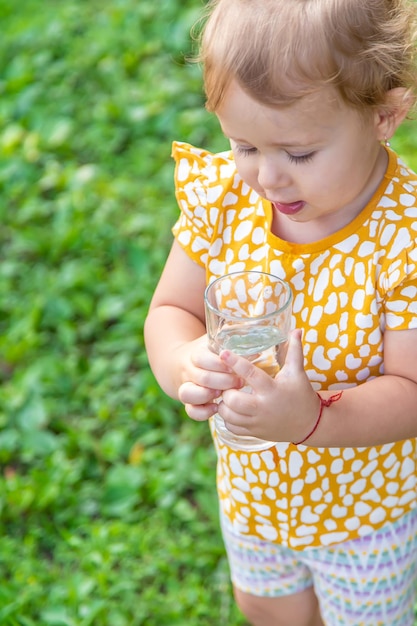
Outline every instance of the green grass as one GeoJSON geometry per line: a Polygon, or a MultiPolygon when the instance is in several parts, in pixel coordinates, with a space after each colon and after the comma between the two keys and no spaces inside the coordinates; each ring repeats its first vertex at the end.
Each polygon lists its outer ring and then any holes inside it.
{"type": "Polygon", "coordinates": [[[206,427],[187,420],[180,406],[163,395],[149,371],[141,332],[148,304],[170,244],[170,227],[177,212],[172,190],[171,140],[179,137],[199,143],[222,143],[214,120],[204,111],[199,68],[183,61],[190,52],[189,30],[200,9],[199,3],[169,0],[149,3],[126,0],[23,1],[3,0],[0,9],[2,24],[0,94],[0,211],[1,215],[0,312],[0,624],[15,626],[102,626],[242,623],[232,602],[224,553],[218,529],[214,485],[215,459],[206,427]]]}
{"type": "MultiPolygon", "coordinates": [[[[148,304],[171,241],[170,227],[177,215],[172,186],[171,140],[181,139],[216,149],[226,146],[214,118],[204,111],[200,68],[183,60],[191,52],[189,30],[202,8],[201,0],[61,0],[2,0],[0,51],[0,529],[0,624],[8,626],[199,626],[219,624],[241,626],[245,623],[232,601],[226,561],[217,522],[217,502],[214,485],[215,457],[206,425],[190,422],[179,405],[161,393],[148,367],[141,334],[148,304]]],[[[412,163],[417,131],[405,129],[397,140],[401,151],[412,163]]]]}

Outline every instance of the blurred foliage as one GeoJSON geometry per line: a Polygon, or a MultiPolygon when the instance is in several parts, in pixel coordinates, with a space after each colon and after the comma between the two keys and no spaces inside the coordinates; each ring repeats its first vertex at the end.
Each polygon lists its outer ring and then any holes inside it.
{"type": "Polygon", "coordinates": [[[171,240],[170,227],[177,213],[172,188],[171,140],[179,138],[221,145],[216,121],[204,111],[199,67],[184,60],[192,52],[189,33],[202,8],[200,1],[160,0],[156,3],[125,0],[1,1],[2,37],[0,43],[0,441],[0,623],[12,626],[102,626],[242,623],[233,606],[224,553],[218,529],[214,485],[215,459],[206,426],[186,420],[180,406],[161,393],[148,367],[142,337],[144,317],[171,240]]]}
{"type": "MultiPolygon", "coordinates": [[[[232,601],[226,561],[218,527],[214,482],[215,457],[206,425],[186,420],[182,409],[161,392],[148,368],[141,331],[149,302],[171,241],[170,228],[177,214],[172,187],[171,141],[179,138],[214,150],[226,147],[215,119],[205,111],[199,66],[185,60],[193,52],[189,32],[201,12],[203,0],[42,0],[2,0],[0,52],[0,563],[0,624],[8,626],[170,626],[226,624],[236,626],[244,623],[232,601]]],[[[396,138],[400,150],[412,163],[417,133],[408,126],[396,138]]]]}

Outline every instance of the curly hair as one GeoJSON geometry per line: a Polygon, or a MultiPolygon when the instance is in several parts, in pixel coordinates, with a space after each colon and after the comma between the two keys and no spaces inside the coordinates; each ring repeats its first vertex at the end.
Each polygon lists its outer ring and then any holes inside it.
{"type": "Polygon", "coordinates": [[[251,97],[267,106],[286,105],[327,85],[334,85],[345,102],[363,111],[383,106],[387,91],[397,87],[405,88],[414,97],[417,83],[416,62],[416,2],[411,0],[212,0],[208,4],[207,20],[201,33],[199,59],[203,65],[207,110],[216,111],[220,105],[230,81],[235,80],[251,97]]]}

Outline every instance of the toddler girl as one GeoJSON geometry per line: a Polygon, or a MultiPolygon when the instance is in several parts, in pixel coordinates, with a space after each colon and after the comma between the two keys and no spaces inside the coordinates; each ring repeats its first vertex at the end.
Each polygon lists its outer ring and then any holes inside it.
{"type": "Polygon", "coordinates": [[[417,522],[416,461],[417,405],[417,177],[389,147],[389,140],[412,106],[415,85],[414,46],[415,4],[404,0],[218,0],[211,3],[200,46],[208,108],[216,114],[232,150],[217,155],[181,142],[174,144],[177,197],[181,214],[174,228],[175,240],[151,304],[145,330],[150,363],[163,390],[183,402],[191,419],[208,420],[217,410],[231,432],[278,442],[267,451],[250,453],[231,449],[214,438],[218,454],[218,486],[222,528],[237,602],[251,623],[257,626],[412,626],[416,576],[417,522]],[[267,271],[289,282],[293,292],[293,328],[284,366],[274,379],[228,350],[216,355],[207,348],[203,296],[206,285],[223,274],[243,270],[267,271]]]}

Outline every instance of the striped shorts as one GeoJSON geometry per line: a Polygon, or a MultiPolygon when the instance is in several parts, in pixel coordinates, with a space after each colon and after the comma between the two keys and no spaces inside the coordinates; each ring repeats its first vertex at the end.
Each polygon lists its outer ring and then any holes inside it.
{"type": "Polygon", "coordinates": [[[320,605],[323,622],[328,626],[413,626],[414,620],[413,606],[416,598],[417,566],[417,510],[413,510],[394,523],[389,523],[376,532],[361,538],[328,547],[311,548],[300,551],[250,537],[239,535],[226,520],[222,520],[222,529],[234,586],[244,592],[259,596],[277,597],[300,592],[313,586],[320,605]]]}

